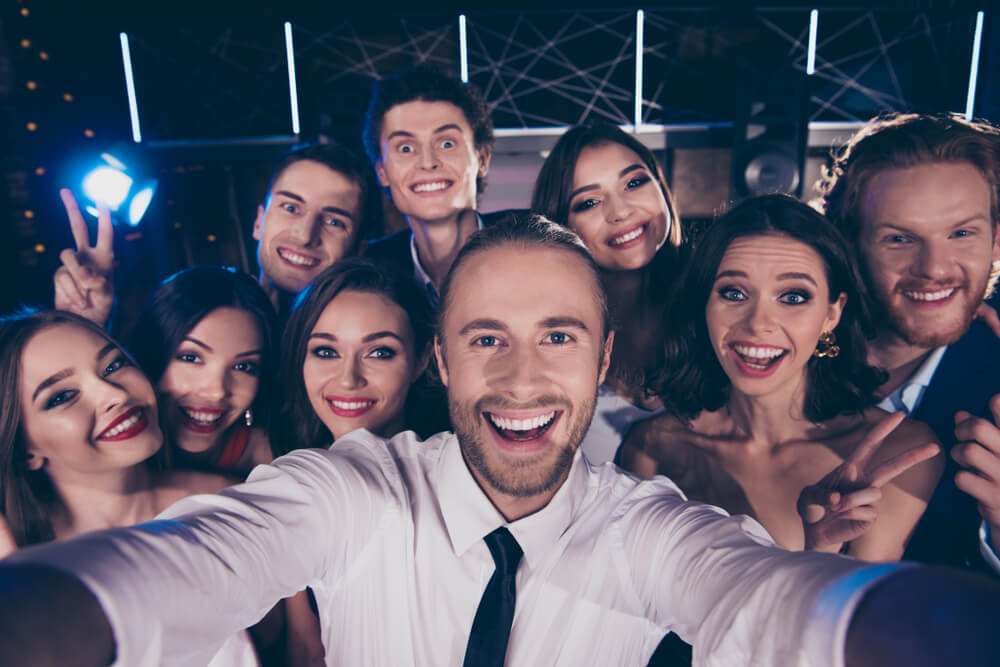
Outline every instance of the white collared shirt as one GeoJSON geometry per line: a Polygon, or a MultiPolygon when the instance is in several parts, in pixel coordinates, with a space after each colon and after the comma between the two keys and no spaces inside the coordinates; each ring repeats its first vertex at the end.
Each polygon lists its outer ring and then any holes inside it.
{"type": "Polygon", "coordinates": [[[932,351],[928,357],[915,372],[894,391],[883,399],[877,406],[888,412],[904,411],[909,416],[915,411],[921,402],[948,346],[941,346],[932,351]]]}
{"type": "Polygon", "coordinates": [[[665,477],[641,482],[610,464],[592,468],[577,452],[567,479],[548,505],[534,514],[508,524],[481,491],[465,464],[455,435],[445,432],[420,443],[411,431],[387,440],[356,430],[327,450],[298,450],[252,472],[248,482],[216,494],[188,497],[169,508],[157,521],[19,552],[12,558],[50,564],[74,573],[95,593],[110,621],[116,641],[117,665],[201,665],[225,637],[259,619],[278,599],[310,586],[317,600],[328,665],[389,667],[461,665],[479,600],[495,568],[482,537],[505,524],[525,552],[517,573],[516,605],[506,664],[522,666],[643,665],[668,629],[695,644],[694,665],[842,665],[844,641],[853,610],[865,589],[898,565],[872,565],[829,554],[787,551],[776,547],[758,523],[744,516],[729,517],[720,509],[690,501],[665,477]]]}

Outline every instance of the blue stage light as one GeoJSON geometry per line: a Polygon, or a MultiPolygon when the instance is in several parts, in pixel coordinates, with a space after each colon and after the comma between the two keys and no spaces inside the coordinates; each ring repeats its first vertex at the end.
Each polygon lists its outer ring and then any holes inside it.
{"type": "Polygon", "coordinates": [[[84,209],[93,215],[97,215],[97,205],[102,204],[110,210],[113,218],[133,226],[137,226],[151,202],[157,184],[155,180],[147,180],[140,183],[128,173],[128,169],[124,163],[110,154],[104,153],[100,164],[87,173],[82,182],[82,193],[92,203],[84,209]]]}

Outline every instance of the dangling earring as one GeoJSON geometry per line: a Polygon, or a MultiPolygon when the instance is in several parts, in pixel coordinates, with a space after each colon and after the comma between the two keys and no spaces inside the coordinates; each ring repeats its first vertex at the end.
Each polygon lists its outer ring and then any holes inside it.
{"type": "Polygon", "coordinates": [[[836,345],[836,335],[831,331],[825,332],[820,336],[816,349],[813,354],[818,358],[834,358],[838,356],[840,351],[840,347],[836,345]]]}
{"type": "Polygon", "coordinates": [[[246,426],[249,427],[253,426],[253,416],[252,412],[249,407],[244,414],[244,418],[246,426]]]}

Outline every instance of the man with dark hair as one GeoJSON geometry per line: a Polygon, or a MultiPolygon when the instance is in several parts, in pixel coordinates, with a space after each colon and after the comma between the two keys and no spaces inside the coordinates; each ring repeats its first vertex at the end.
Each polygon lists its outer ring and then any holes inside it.
{"type": "Polygon", "coordinates": [[[260,282],[279,312],[286,313],[292,299],[322,271],[343,257],[356,253],[367,217],[365,207],[367,199],[368,179],[364,162],[345,147],[333,143],[310,145],[292,150],[280,158],[273,168],[265,201],[258,206],[252,237],[258,241],[258,259],[261,269],[260,282]]]}
{"type": "Polygon", "coordinates": [[[381,186],[387,190],[395,206],[406,219],[409,229],[372,242],[366,250],[367,256],[395,263],[413,272],[419,282],[426,287],[436,308],[439,289],[457,253],[474,232],[493,221],[497,214],[482,216],[476,211],[478,195],[483,191],[494,144],[493,126],[484,99],[478,89],[432,66],[419,65],[374,83],[363,130],[363,141],[381,186]]]}
{"type": "Polygon", "coordinates": [[[1000,342],[986,326],[972,320],[993,288],[1000,251],[998,188],[1000,184],[1000,129],[983,122],[970,122],[956,116],[904,114],[877,119],[861,130],[843,147],[820,185],[822,210],[845,232],[874,297],[878,334],[869,347],[869,362],[888,371],[881,407],[890,411],[902,410],[932,427],[950,458],[941,482],[910,542],[904,558],[961,566],[984,567],[987,562],[1000,573],[1000,562],[987,546],[1000,547],[1000,429],[1000,342]]]}
{"type": "MultiPolygon", "coordinates": [[[[296,295],[323,270],[342,258],[356,253],[369,215],[366,209],[369,176],[364,161],[342,145],[333,143],[301,146],[286,153],[273,165],[265,201],[258,206],[252,234],[258,242],[259,282],[283,319],[296,295]]],[[[64,189],[61,193],[76,244],[76,250],[66,249],[60,255],[62,262],[54,277],[55,308],[77,313],[104,326],[110,316],[114,301],[112,229],[109,213],[101,213],[97,243],[90,247],[86,225],[71,191],[64,189]]]]}
{"type": "MultiPolygon", "coordinates": [[[[316,593],[329,665],[643,665],[665,632],[674,630],[695,644],[695,664],[882,665],[886,656],[908,665],[989,665],[1000,659],[995,643],[972,641],[996,626],[1000,583],[963,573],[863,563],[835,555],[779,550],[755,521],[687,500],[668,479],[638,480],[611,466],[591,467],[577,451],[608,365],[613,340],[597,268],[575,234],[542,220],[486,229],[459,254],[443,291],[441,325],[434,345],[457,431],[419,442],[410,431],[386,441],[362,430],[341,438],[330,450],[299,450],[255,470],[247,483],[219,493],[189,498],[167,510],[157,522],[97,533],[15,554],[0,564],[0,664],[105,664],[113,654],[119,664],[196,664],[233,631],[251,624],[278,599],[309,585],[316,593]]],[[[881,471],[892,477],[906,466],[881,471]]]]}

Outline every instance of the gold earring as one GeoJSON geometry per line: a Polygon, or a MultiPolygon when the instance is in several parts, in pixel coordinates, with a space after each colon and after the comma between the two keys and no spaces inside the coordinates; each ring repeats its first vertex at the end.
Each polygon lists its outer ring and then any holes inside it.
{"type": "Polygon", "coordinates": [[[253,416],[252,412],[249,407],[244,414],[245,423],[247,427],[253,426],[253,416]]]}
{"type": "Polygon", "coordinates": [[[814,350],[814,356],[818,358],[834,358],[838,356],[840,351],[840,347],[836,345],[836,335],[831,331],[822,333],[819,339],[816,350],[814,350]]]}

